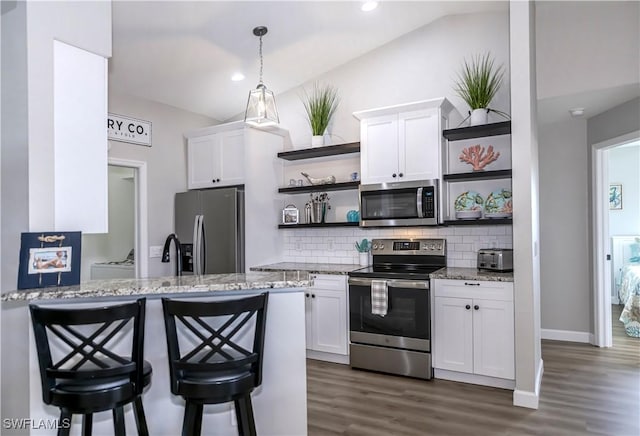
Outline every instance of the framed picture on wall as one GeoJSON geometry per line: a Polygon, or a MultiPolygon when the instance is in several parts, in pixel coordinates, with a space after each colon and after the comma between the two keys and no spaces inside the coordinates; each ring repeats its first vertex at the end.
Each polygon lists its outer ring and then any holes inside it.
{"type": "Polygon", "coordinates": [[[80,283],[81,232],[38,232],[36,233],[21,233],[21,240],[20,259],[18,277],[18,289],[41,288],[39,287],[76,285],[80,283]]]}
{"type": "Polygon", "coordinates": [[[610,184],[609,189],[609,210],[622,210],[622,184],[616,183],[618,184],[610,184]]]}

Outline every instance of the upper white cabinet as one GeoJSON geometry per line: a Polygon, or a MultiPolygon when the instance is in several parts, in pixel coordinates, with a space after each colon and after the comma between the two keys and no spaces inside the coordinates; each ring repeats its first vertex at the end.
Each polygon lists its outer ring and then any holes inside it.
{"type": "Polygon", "coordinates": [[[357,112],[353,115],[361,121],[361,179],[363,184],[372,184],[390,182],[411,181],[440,178],[441,170],[442,130],[447,127],[449,114],[455,109],[445,98],[431,100],[357,112]]]}
{"type": "Polygon", "coordinates": [[[107,59],[101,56],[56,40],[53,46],[53,82],[54,170],[54,207],[55,231],[81,231],[85,233],[108,233],[108,168],[106,119],[107,121],[107,59]]]}
{"type": "Polygon", "coordinates": [[[188,138],[188,166],[188,189],[197,189],[244,184],[244,162],[245,138],[244,125],[239,125],[237,129],[212,133],[202,136],[188,138]]]}
{"type": "MultiPolygon", "coordinates": [[[[433,348],[434,368],[494,378],[513,380],[515,376],[513,283],[505,282],[458,280],[439,280],[434,280],[434,343],[433,348]]],[[[490,384],[486,378],[475,382],[490,384]]]]}

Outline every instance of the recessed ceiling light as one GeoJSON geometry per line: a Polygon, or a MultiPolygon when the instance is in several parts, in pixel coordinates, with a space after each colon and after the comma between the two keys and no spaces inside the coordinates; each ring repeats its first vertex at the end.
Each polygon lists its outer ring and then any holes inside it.
{"type": "Polygon", "coordinates": [[[376,1],[366,1],[362,4],[361,9],[364,12],[369,12],[377,8],[378,4],[378,2],[376,1]]]}
{"type": "Polygon", "coordinates": [[[232,81],[241,81],[245,79],[245,78],[244,74],[237,72],[238,73],[234,73],[231,78],[232,81]]]}
{"type": "Polygon", "coordinates": [[[576,118],[577,117],[581,117],[584,115],[585,109],[586,108],[577,107],[579,108],[573,108],[569,110],[570,113],[572,117],[576,118]]]}

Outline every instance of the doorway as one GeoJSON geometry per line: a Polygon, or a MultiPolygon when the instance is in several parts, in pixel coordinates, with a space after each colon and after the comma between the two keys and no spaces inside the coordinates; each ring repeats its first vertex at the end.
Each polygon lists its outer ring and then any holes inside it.
{"type": "Polygon", "coordinates": [[[109,234],[84,234],[82,242],[82,259],[81,280],[103,280],[119,278],[145,278],[148,274],[147,231],[147,197],[146,162],[109,158],[109,234]]]}
{"type": "MultiPolygon", "coordinates": [[[[613,323],[617,321],[612,314],[612,292],[614,292],[613,273],[611,259],[611,235],[615,234],[620,232],[620,220],[614,219],[613,223],[616,228],[611,228],[610,205],[609,192],[610,184],[616,182],[620,175],[618,170],[610,175],[610,155],[612,151],[625,147],[633,147],[640,139],[640,130],[592,146],[592,184],[593,200],[592,204],[594,253],[593,260],[594,306],[594,345],[602,347],[609,347],[613,345],[612,333],[613,323]]],[[[633,201],[632,189],[628,189],[629,199],[633,201]]],[[[628,188],[637,188],[629,185],[628,188]]]]}

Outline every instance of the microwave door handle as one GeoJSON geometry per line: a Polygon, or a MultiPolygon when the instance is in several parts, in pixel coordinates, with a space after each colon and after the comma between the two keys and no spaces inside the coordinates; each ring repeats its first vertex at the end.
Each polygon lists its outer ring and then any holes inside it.
{"type": "Polygon", "coordinates": [[[417,206],[417,214],[418,218],[422,218],[424,217],[423,208],[423,187],[418,187],[417,190],[416,204],[417,206]]]}

